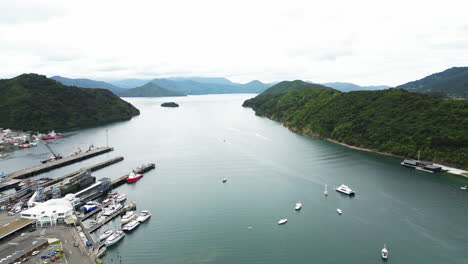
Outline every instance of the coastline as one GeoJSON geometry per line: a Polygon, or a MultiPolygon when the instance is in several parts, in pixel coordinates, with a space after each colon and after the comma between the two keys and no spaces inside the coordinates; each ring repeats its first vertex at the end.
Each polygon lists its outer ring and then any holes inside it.
{"type": "MultiPolygon", "coordinates": [[[[383,152],[367,148],[359,147],[347,144],[333,139],[321,137],[316,134],[312,133],[307,133],[295,128],[289,127],[288,124],[274,119],[275,118],[266,117],[272,120],[282,123],[283,126],[287,128],[291,131],[298,134],[305,136],[312,137],[327,141],[344,146],[345,147],[357,150],[375,153],[383,155],[390,156],[403,159],[410,159],[410,158],[390,153],[386,152],[383,152]]],[[[448,173],[455,175],[460,176],[468,180],[468,171],[461,169],[447,166],[441,164],[433,163],[434,165],[439,166],[448,173]]]]}

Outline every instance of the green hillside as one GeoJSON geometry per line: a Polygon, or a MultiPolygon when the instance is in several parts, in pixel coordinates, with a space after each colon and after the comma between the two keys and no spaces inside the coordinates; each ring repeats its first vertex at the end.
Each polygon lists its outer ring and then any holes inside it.
{"type": "Polygon", "coordinates": [[[52,129],[63,129],[103,124],[109,122],[127,120],[136,115],[139,115],[139,110],[129,103],[121,99],[109,91],[104,89],[80,88],[67,86],[41,75],[33,74],[24,74],[11,79],[0,80],[0,127],[24,130],[42,131],[52,129]]]}
{"type": "Polygon", "coordinates": [[[163,97],[180,96],[184,96],[184,94],[182,93],[163,88],[154,83],[150,82],[149,82],[144,85],[139,87],[138,87],[126,90],[120,93],[119,95],[123,97],[163,97]]]}
{"type": "Polygon", "coordinates": [[[449,69],[442,72],[433,74],[419,80],[410,82],[396,87],[396,88],[403,89],[413,92],[424,93],[439,95],[452,98],[461,98],[468,99],[468,67],[454,67],[449,69]]]}
{"type": "Polygon", "coordinates": [[[416,93],[412,93],[398,89],[392,89],[372,91],[356,91],[343,93],[333,89],[297,81],[293,82],[284,82],[272,87],[256,97],[244,102],[243,106],[253,108],[258,115],[282,122],[293,131],[306,135],[315,136],[327,139],[331,139],[354,146],[415,158],[417,152],[421,149],[421,158],[468,169],[468,100],[446,100],[416,93]]]}

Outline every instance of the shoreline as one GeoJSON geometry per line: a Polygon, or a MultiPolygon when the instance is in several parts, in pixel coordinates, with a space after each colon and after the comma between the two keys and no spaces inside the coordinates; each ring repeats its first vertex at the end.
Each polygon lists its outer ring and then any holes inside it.
{"type": "MultiPolygon", "coordinates": [[[[282,122],[269,117],[266,118],[282,123],[283,126],[287,128],[291,131],[298,134],[309,137],[312,137],[330,142],[349,148],[361,151],[364,151],[399,158],[406,159],[410,159],[410,158],[390,153],[374,150],[367,148],[359,147],[347,144],[333,139],[320,137],[320,136],[303,132],[298,129],[293,128],[288,126],[287,123],[282,122]]],[[[468,171],[461,169],[447,166],[441,164],[433,163],[434,165],[439,166],[448,173],[455,175],[460,176],[468,180],[468,171]]]]}

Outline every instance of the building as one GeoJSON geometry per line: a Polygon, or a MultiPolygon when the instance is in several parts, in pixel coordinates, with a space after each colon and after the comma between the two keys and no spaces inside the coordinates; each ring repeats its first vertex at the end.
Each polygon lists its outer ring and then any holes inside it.
{"type": "Polygon", "coordinates": [[[21,212],[21,217],[28,219],[33,219],[37,221],[37,226],[50,226],[55,225],[59,222],[64,222],[65,218],[73,216],[74,211],[74,207],[72,201],[75,195],[71,194],[63,198],[55,199],[51,199],[47,201],[41,203],[39,202],[35,202],[33,207],[21,212]]]}

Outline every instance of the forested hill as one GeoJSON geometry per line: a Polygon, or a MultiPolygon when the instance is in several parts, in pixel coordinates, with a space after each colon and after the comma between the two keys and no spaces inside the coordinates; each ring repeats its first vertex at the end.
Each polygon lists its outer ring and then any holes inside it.
{"type": "Polygon", "coordinates": [[[468,67],[453,67],[442,72],[433,74],[419,80],[410,82],[396,87],[396,88],[403,89],[414,92],[424,93],[446,97],[453,98],[461,98],[468,99],[468,67]]]}
{"type": "Polygon", "coordinates": [[[184,96],[184,94],[174,91],[163,88],[154,83],[150,82],[149,82],[144,85],[136,88],[128,89],[120,93],[119,92],[119,96],[126,97],[159,97],[180,96],[184,96]]]}
{"type": "Polygon", "coordinates": [[[125,89],[121,88],[109,83],[101,81],[97,81],[89,79],[79,78],[80,79],[75,79],[67,78],[59,76],[54,76],[50,78],[53,79],[65,85],[72,86],[74,86],[84,88],[101,88],[109,90],[115,94],[119,94],[119,93],[124,91],[125,89]]]}
{"type": "Polygon", "coordinates": [[[52,129],[63,129],[96,125],[114,121],[127,120],[136,115],[139,115],[139,110],[129,103],[121,99],[108,90],[102,89],[82,88],[67,86],[41,75],[33,74],[24,74],[11,79],[0,80],[0,127],[24,130],[42,131],[52,129]]]}
{"type": "Polygon", "coordinates": [[[422,150],[420,158],[468,169],[468,100],[450,100],[431,97],[423,94],[413,93],[399,89],[391,89],[372,91],[356,91],[344,93],[323,86],[315,85],[299,81],[280,83],[270,88],[263,93],[244,102],[243,106],[254,108],[256,115],[263,116],[282,122],[293,131],[306,135],[315,136],[334,140],[354,146],[409,157],[416,157],[418,150],[422,150]]]}

